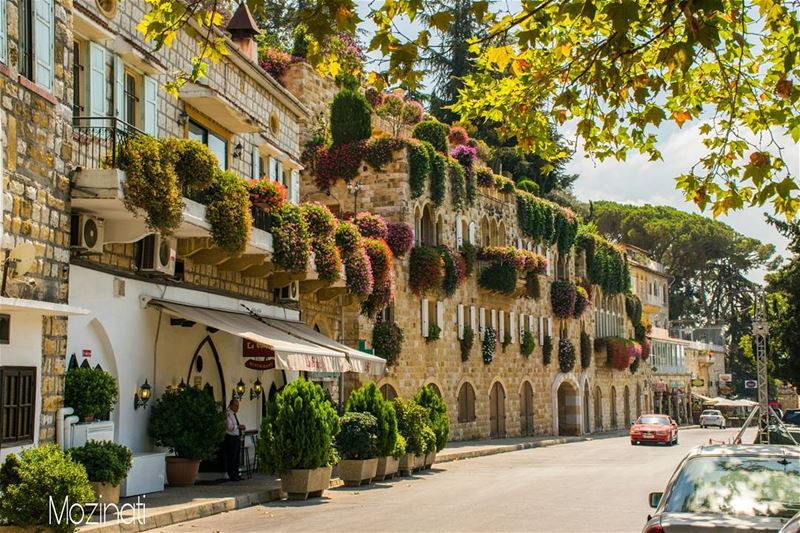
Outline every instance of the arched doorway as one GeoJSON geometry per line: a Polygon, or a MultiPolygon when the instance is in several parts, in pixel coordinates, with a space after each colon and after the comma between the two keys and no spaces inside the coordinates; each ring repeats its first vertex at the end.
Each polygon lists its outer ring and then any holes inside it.
{"type": "Polygon", "coordinates": [[[533,389],[529,381],[524,381],[520,395],[521,436],[530,436],[534,434],[534,404],[533,389]]]}
{"type": "Polygon", "coordinates": [[[389,383],[382,385],[379,389],[382,395],[385,400],[393,400],[398,397],[396,390],[389,383]]]}
{"type": "Polygon", "coordinates": [[[618,429],[618,422],[616,400],[616,390],[614,386],[611,387],[610,396],[611,420],[611,429],[618,429]]]}
{"type": "Polygon", "coordinates": [[[636,390],[636,418],[638,419],[642,414],[642,398],[641,385],[637,383],[636,390]]]}
{"type": "Polygon", "coordinates": [[[630,392],[629,387],[626,385],[624,389],[624,405],[623,403],[624,411],[624,419],[623,421],[626,428],[630,427],[631,421],[631,413],[630,392]]]}
{"type": "Polygon", "coordinates": [[[584,433],[588,434],[591,432],[590,419],[590,394],[588,382],[584,385],[583,404],[583,415],[584,433]]]}
{"type": "Polygon", "coordinates": [[[427,387],[434,393],[441,398],[442,398],[442,394],[440,388],[434,383],[432,382],[427,384],[427,387]]]}
{"type": "Polygon", "coordinates": [[[568,381],[563,381],[559,386],[557,394],[558,430],[559,436],[576,436],[580,434],[580,427],[581,423],[580,414],[580,400],[579,391],[574,384],[568,381]]]}
{"type": "Polygon", "coordinates": [[[461,423],[473,422],[476,420],[475,405],[475,393],[471,384],[467,382],[464,382],[459,390],[458,397],[457,420],[461,423]]]}
{"type": "Polygon", "coordinates": [[[602,431],[603,427],[602,406],[602,392],[599,386],[595,390],[594,405],[595,431],[602,431]]]}
{"type": "Polygon", "coordinates": [[[505,417],[505,391],[500,382],[495,382],[490,393],[490,438],[503,438],[506,436],[505,417]]]}

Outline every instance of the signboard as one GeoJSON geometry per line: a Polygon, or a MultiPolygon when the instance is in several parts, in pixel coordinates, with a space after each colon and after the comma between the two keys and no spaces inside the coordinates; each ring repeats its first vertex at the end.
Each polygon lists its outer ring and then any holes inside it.
{"type": "Polygon", "coordinates": [[[666,392],[666,387],[667,389],[666,383],[660,382],[655,382],[657,383],[653,383],[653,390],[656,392],[666,392]]]}
{"type": "Polygon", "coordinates": [[[269,346],[246,339],[243,339],[242,344],[242,353],[243,357],[274,357],[275,355],[274,351],[269,346]]]}
{"type": "Polygon", "coordinates": [[[92,356],[92,350],[90,349],[83,349],[82,351],[82,355],[84,358],[88,358],[92,356]]]}
{"type": "Polygon", "coordinates": [[[339,378],[339,373],[333,372],[309,372],[308,377],[309,381],[322,381],[324,382],[335,381],[339,378]]]}
{"type": "Polygon", "coordinates": [[[698,378],[696,379],[691,380],[691,383],[692,387],[700,387],[704,386],[704,380],[698,378]]]}
{"type": "Polygon", "coordinates": [[[719,378],[718,380],[723,383],[728,383],[732,382],[732,374],[719,374],[719,378]]]}
{"type": "Polygon", "coordinates": [[[262,359],[248,359],[244,364],[245,367],[250,369],[257,370],[269,370],[275,368],[275,361],[274,357],[269,357],[262,359]]]}
{"type": "Polygon", "coordinates": [[[745,380],[744,383],[744,387],[747,389],[757,389],[758,385],[757,381],[755,380],[745,380]]]}

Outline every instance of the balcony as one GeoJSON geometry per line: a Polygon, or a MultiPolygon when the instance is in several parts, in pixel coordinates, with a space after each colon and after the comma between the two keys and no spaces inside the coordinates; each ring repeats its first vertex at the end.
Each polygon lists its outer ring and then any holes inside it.
{"type": "MultiPolygon", "coordinates": [[[[135,215],[124,206],[124,194],[125,172],[118,168],[119,153],[126,140],[145,133],[113,117],[80,117],[74,119],[73,144],[76,166],[73,188],[72,206],[78,212],[86,213],[104,219],[104,243],[133,243],[154,232],[144,224],[144,217],[135,215]]],[[[273,251],[273,241],[266,212],[251,205],[252,223],[251,237],[243,253],[233,254],[216,247],[211,236],[211,226],[206,217],[207,194],[200,192],[183,189],[183,221],[173,234],[177,241],[178,257],[190,258],[195,263],[215,266],[221,270],[237,272],[246,277],[268,278],[269,288],[279,288],[293,281],[301,281],[301,293],[308,293],[323,289],[335,289],[334,294],[340,294],[343,284],[325,284],[319,282],[312,256],[306,272],[296,273],[281,272],[271,260],[273,251]]]]}

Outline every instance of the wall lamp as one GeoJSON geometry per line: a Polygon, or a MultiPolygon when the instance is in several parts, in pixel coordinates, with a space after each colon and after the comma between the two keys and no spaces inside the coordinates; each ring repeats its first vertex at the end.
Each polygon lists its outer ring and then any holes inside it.
{"type": "Polygon", "coordinates": [[[151,396],[151,387],[146,379],[144,383],[140,386],[137,392],[134,396],[134,408],[136,411],[140,407],[144,409],[149,400],[151,396]]]}
{"type": "Polygon", "coordinates": [[[241,378],[240,379],[239,381],[236,385],[234,391],[236,397],[240,400],[244,395],[246,391],[246,387],[245,384],[241,378]]]}
{"type": "Polygon", "coordinates": [[[260,397],[263,391],[263,387],[258,377],[253,384],[253,386],[250,390],[250,399],[251,401],[260,397]]]}
{"type": "Polygon", "coordinates": [[[182,377],[180,384],[179,384],[177,388],[181,392],[185,391],[188,385],[185,382],[182,377]]]}
{"type": "Polygon", "coordinates": [[[241,158],[243,151],[243,145],[239,141],[234,147],[232,155],[233,158],[241,158]]]}
{"type": "Polygon", "coordinates": [[[189,117],[188,113],[184,110],[178,116],[178,123],[183,126],[187,125],[189,121],[189,117]]]}

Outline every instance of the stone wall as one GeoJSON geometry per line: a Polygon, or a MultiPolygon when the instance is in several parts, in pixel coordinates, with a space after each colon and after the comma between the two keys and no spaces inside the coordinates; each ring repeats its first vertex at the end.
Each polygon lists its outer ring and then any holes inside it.
{"type": "MultiPolygon", "coordinates": [[[[71,157],[71,88],[70,52],[72,0],[55,1],[55,63],[53,92],[19,75],[19,44],[18,1],[10,0],[6,4],[8,40],[8,63],[0,66],[0,99],[2,103],[3,161],[3,206],[2,221],[4,232],[0,250],[4,257],[5,252],[23,243],[32,243],[36,248],[37,261],[31,271],[26,274],[26,284],[9,283],[7,290],[9,296],[59,303],[67,303],[68,291],[70,220],[69,209],[69,169],[71,157]]],[[[41,383],[42,398],[39,442],[52,441],[55,436],[54,416],[62,401],[64,361],[66,348],[66,317],[43,318],[43,332],[41,383]]]]}

